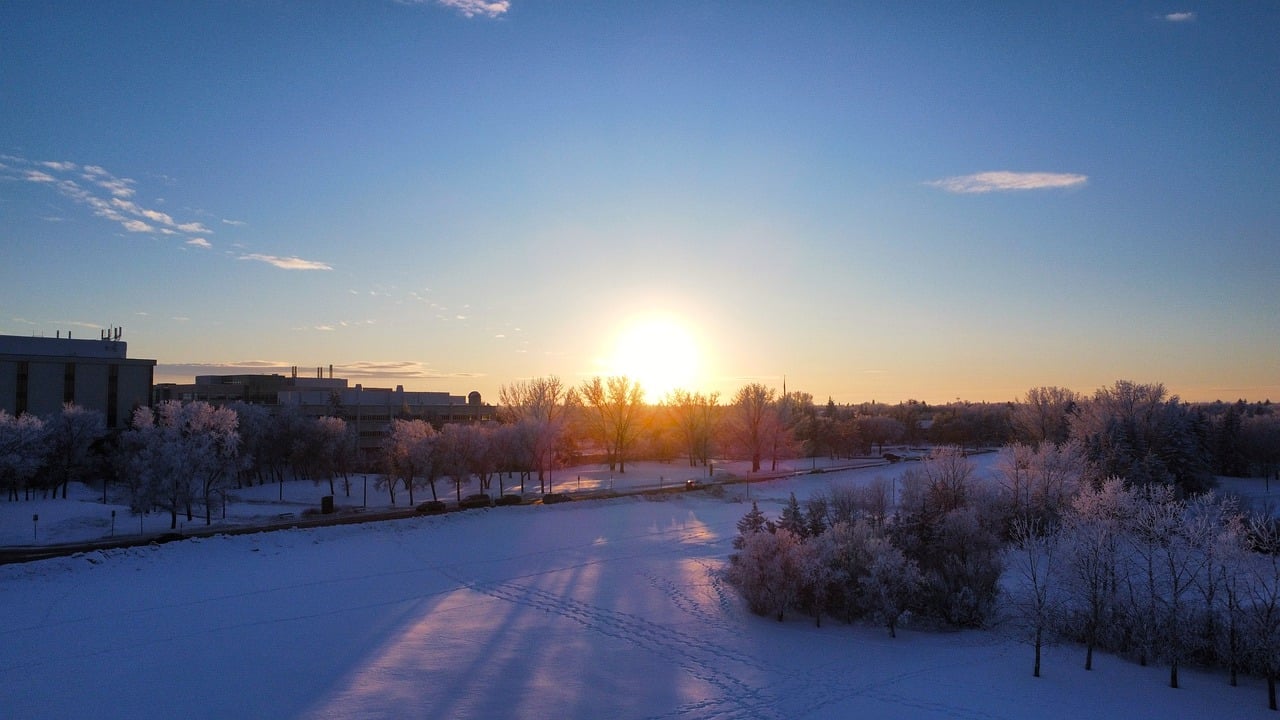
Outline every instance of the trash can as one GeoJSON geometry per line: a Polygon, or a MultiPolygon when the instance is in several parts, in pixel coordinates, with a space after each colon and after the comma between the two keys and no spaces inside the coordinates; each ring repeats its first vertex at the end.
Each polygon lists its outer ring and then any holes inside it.
{"type": "Polygon", "coordinates": [[[321,497],[321,510],[322,514],[332,514],[334,511],[334,497],[331,495],[326,495],[321,497]]]}

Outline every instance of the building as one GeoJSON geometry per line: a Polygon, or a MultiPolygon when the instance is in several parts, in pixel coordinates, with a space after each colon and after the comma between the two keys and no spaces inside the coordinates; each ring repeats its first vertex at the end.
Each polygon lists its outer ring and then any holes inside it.
{"type": "Polygon", "coordinates": [[[53,416],[68,402],[104,413],[109,428],[128,427],[134,408],[151,403],[156,360],[127,358],[127,344],[120,340],[121,330],[102,331],[100,339],[72,339],[69,331],[65,338],[59,333],[55,338],[0,335],[0,409],[14,416],[28,413],[43,417],[53,416]]]}
{"type": "Polygon", "coordinates": [[[496,419],[496,409],[491,405],[484,404],[478,391],[464,397],[443,392],[405,391],[403,387],[387,388],[367,388],[357,384],[351,387],[346,379],[333,377],[333,369],[330,365],[327,378],[322,367],[316,369],[316,377],[299,377],[295,366],[289,376],[274,374],[197,376],[193,384],[162,384],[156,386],[154,396],[156,402],[167,400],[203,401],[221,405],[239,401],[278,409],[293,408],[306,417],[334,416],[342,418],[357,431],[359,449],[368,455],[377,451],[393,418],[422,419],[438,428],[448,423],[473,423],[496,419]]]}

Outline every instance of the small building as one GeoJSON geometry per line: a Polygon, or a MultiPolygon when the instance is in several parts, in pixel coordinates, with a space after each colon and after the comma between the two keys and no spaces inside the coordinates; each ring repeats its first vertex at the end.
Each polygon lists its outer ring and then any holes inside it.
{"type": "Polygon", "coordinates": [[[47,417],[57,414],[66,402],[104,413],[109,428],[127,428],[135,408],[151,403],[156,359],[127,358],[127,343],[121,340],[120,328],[102,332],[99,339],[72,339],[69,331],[65,338],[59,333],[55,338],[0,335],[0,408],[12,415],[30,414],[47,417]]]}

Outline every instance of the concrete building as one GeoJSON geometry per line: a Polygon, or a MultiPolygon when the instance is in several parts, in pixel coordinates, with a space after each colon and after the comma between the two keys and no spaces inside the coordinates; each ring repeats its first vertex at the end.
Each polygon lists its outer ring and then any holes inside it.
{"type": "Polygon", "coordinates": [[[292,407],[305,417],[337,416],[342,418],[358,432],[358,448],[368,454],[377,452],[392,419],[401,418],[426,420],[438,428],[448,423],[473,423],[496,419],[496,409],[491,405],[484,404],[478,391],[463,396],[442,392],[405,391],[403,387],[387,388],[367,388],[358,383],[352,388],[346,379],[333,377],[332,366],[325,378],[323,368],[316,368],[316,377],[298,377],[296,366],[289,376],[277,374],[197,376],[193,384],[162,384],[155,387],[154,398],[156,402],[167,400],[204,401],[219,405],[239,401],[276,408],[292,407]]]}
{"type": "Polygon", "coordinates": [[[156,360],[127,358],[127,344],[120,340],[120,329],[102,332],[100,339],[73,339],[59,335],[55,338],[0,335],[0,408],[12,415],[27,413],[44,417],[58,413],[66,402],[103,412],[109,428],[128,427],[134,408],[151,403],[156,360]]]}

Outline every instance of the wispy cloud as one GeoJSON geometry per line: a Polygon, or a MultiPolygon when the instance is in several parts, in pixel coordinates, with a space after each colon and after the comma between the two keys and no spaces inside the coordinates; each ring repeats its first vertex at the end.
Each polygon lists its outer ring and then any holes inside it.
{"type": "Polygon", "coordinates": [[[302,270],[307,271],[314,270],[329,271],[334,268],[323,262],[307,260],[296,257],[282,257],[271,255],[252,253],[242,255],[237,259],[254,261],[266,263],[281,269],[290,270],[302,270]]]}
{"type": "Polygon", "coordinates": [[[1087,176],[1081,174],[1038,172],[989,171],[969,175],[949,177],[924,183],[952,193],[968,194],[1062,188],[1078,186],[1087,182],[1087,176]]]}
{"type": "Polygon", "coordinates": [[[188,240],[185,244],[205,249],[208,249],[212,247],[211,243],[207,239],[198,237],[188,240]]]}
{"type": "MultiPolygon", "coordinates": [[[[495,18],[505,14],[510,8],[510,0],[434,0],[435,4],[455,10],[468,18],[479,16],[495,18]]],[[[423,4],[431,0],[396,0],[402,4],[413,5],[423,4]]]]}
{"type": "Polygon", "coordinates": [[[243,226],[247,224],[245,221],[230,219],[225,219],[225,218],[220,221],[224,224],[232,226],[243,226]]]}
{"type": "Polygon", "coordinates": [[[1196,17],[1196,13],[1191,11],[1183,11],[1181,12],[1175,12],[1166,14],[1162,16],[1163,21],[1179,23],[1194,21],[1196,17]]]}
{"type": "Polygon", "coordinates": [[[360,361],[335,367],[335,374],[340,370],[346,377],[368,379],[415,379],[419,380],[482,377],[483,373],[459,372],[445,372],[436,370],[419,361],[360,361]]]}
{"type": "Polygon", "coordinates": [[[3,168],[17,173],[17,178],[29,182],[48,185],[65,197],[90,208],[94,215],[118,224],[125,230],[132,233],[158,233],[168,235],[212,234],[211,230],[200,222],[180,222],[168,214],[140,204],[132,198],[136,195],[135,182],[131,179],[117,176],[100,166],[92,165],[81,166],[75,163],[62,161],[35,161],[13,156],[3,156],[8,163],[3,168]]]}

